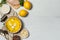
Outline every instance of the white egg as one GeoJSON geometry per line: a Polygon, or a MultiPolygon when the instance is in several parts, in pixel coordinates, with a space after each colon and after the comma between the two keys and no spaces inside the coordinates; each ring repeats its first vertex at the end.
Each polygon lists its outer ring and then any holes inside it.
{"type": "Polygon", "coordinates": [[[10,10],[10,6],[6,4],[3,4],[2,8],[2,12],[3,14],[7,14],[10,10]]]}

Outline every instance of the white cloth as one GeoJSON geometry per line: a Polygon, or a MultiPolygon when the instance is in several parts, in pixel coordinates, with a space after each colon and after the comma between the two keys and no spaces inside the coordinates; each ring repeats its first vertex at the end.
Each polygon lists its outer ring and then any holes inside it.
{"type": "Polygon", "coordinates": [[[6,38],[0,35],[0,40],[6,40],[6,38]]]}
{"type": "Polygon", "coordinates": [[[1,30],[3,26],[4,26],[2,22],[0,22],[0,28],[1,30]]]}

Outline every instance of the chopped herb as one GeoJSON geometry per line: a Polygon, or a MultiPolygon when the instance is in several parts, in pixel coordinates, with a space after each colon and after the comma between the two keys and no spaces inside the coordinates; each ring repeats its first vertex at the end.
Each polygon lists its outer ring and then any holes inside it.
{"type": "Polygon", "coordinates": [[[23,6],[24,2],[24,0],[18,0],[20,1],[20,5],[23,6]]]}
{"type": "Polygon", "coordinates": [[[0,4],[0,7],[2,7],[2,4],[6,4],[6,0],[2,0],[0,4]]]}
{"type": "Polygon", "coordinates": [[[2,0],[1,4],[2,2],[2,4],[6,4],[6,0],[2,0]]]}

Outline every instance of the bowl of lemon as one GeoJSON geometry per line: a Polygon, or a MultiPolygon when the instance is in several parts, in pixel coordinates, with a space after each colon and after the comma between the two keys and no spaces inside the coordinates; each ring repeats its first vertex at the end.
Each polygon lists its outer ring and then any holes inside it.
{"type": "Polygon", "coordinates": [[[20,19],[19,18],[15,16],[13,16],[9,17],[5,22],[5,25],[8,31],[12,33],[16,33],[20,31],[22,27],[22,23],[20,19]]]}

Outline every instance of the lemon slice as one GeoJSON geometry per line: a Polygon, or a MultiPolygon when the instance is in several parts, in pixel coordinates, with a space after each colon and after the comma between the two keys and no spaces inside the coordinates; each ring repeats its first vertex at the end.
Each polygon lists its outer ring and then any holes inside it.
{"type": "Polygon", "coordinates": [[[21,31],[21,27],[22,25],[21,20],[19,20],[16,16],[12,16],[6,20],[5,25],[8,31],[12,33],[15,33],[19,31],[20,29],[21,31]]]}

